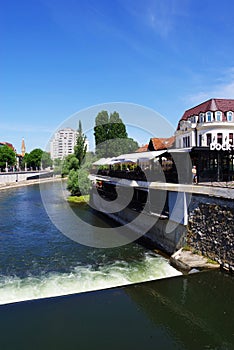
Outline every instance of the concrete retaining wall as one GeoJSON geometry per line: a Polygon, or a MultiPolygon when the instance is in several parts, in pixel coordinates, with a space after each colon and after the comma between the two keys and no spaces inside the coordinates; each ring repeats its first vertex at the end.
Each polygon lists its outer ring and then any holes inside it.
{"type": "Polygon", "coordinates": [[[146,242],[154,245],[158,248],[169,254],[173,253],[184,245],[186,241],[186,226],[180,224],[167,219],[161,219],[158,217],[154,217],[151,213],[143,212],[139,213],[131,209],[127,208],[121,211],[113,213],[108,213],[108,209],[110,209],[110,202],[106,202],[106,205],[104,205],[105,201],[101,200],[99,196],[95,194],[92,194],[92,205],[98,210],[102,212],[107,212],[106,215],[116,221],[122,225],[128,225],[131,230],[135,232],[137,237],[142,237],[146,242]]]}
{"type": "Polygon", "coordinates": [[[2,185],[12,183],[25,181],[29,179],[35,179],[41,177],[39,178],[49,177],[53,175],[53,172],[49,172],[49,171],[43,173],[43,172],[34,171],[36,172],[31,171],[33,172],[19,172],[5,173],[1,173],[0,176],[0,185],[2,185]]]}
{"type": "Polygon", "coordinates": [[[27,178],[28,174],[26,173],[6,173],[4,174],[0,174],[0,184],[12,183],[16,182],[25,181],[27,178]]]}
{"type": "MultiPolygon", "coordinates": [[[[131,209],[127,208],[119,212],[112,213],[107,215],[118,222],[123,225],[131,222],[131,230],[139,234],[143,234],[145,239],[157,247],[170,254],[181,248],[186,244],[192,247],[198,252],[218,262],[221,266],[234,271],[234,210],[233,189],[218,189],[199,186],[193,194],[188,186],[190,193],[185,192],[179,196],[175,195],[181,193],[176,189],[165,188],[168,194],[169,212],[169,219],[159,219],[154,222],[154,218],[151,213],[144,212],[140,214],[135,212],[131,209]],[[141,219],[135,222],[136,215],[141,215],[141,219]],[[148,230],[148,225],[152,220],[152,224],[148,230]],[[189,202],[188,212],[186,207],[189,202]],[[188,217],[188,224],[187,224],[186,214],[188,217]],[[177,196],[180,200],[176,200],[177,196]],[[175,190],[173,195],[172,190],[175,190]],[[187,194],[192,197],[188,197],[187,194]]],[[[101,206],[99,202],[99,196],[94,197],[97,210],[106,211],[101,206]]],[[[111,205],[107,203],[106,212],[111,205]]]]}

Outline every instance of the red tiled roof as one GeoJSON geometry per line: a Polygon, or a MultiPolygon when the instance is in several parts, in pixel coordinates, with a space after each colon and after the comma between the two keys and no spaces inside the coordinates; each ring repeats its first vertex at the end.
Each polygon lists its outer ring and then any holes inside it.
{"type": "Polygon", "coordinates": [[[150,139],[150,143],[149,145],[151,149],[153,147],[154,150],[161,150],[165,149],[170,148],[172,147],[175,141],[175,137],[173,136],[169,138],[152,138],[150,139]]]}
{"type": "Polygon", "coordinates": [[[232,111],[234,112],[234,99],[210,99],[200,104],[185,111],[184,115],[182,116],[181,120],[186,120],[191,116],[195,115],[199,115],[199,113],[204,113],[210,111],[219,111],[223,112],[232,111]]]}
{"type": "Polygon", "coordinates": [[[14,146],[10,143],[6,142],[0,142],[0,144],[5,145],[12,149],[14,152],[15,150],[14,146]]]}
{"type": "Polygon", "coordinates": [[[142,146],[134,152],[136,152],[136,153],[140,152],[144,152],[148,151],[148,144],[142,146]]]}
{"type": "Polygon", "coordinates": [[[210,99],[200,104],[185,111],[183,115],[178,124],[177,130],[179,129],[179,125],[181,120],[186,120],[190,117],[193,116],[197,116],[201,113],[205,113],[209,111],[213,112],[218,111],[220,111],[224,113],[229,111],[233,111],[234,113],[234,99],[210,99]]]}
{"type": "Polygon", "coordinates": [[[165,148],[165,146],[163,142],[162,142],[160,138],[151,138],[150,141],[152,147],[153,145],[154,150],[160,150],[165,148]]]}

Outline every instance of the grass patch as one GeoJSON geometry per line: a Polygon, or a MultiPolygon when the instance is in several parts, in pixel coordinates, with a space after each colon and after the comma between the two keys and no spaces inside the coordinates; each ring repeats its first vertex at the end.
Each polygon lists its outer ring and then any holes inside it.
{"type": "Polygon", "coordinates": [[[191,251],[191,247],[187,245],[186,245],[182,247],[182,251],[191,251]]]}
{"type": "Polygon", "coordinates": [[[207,258],[207,263],[216,265],[219,264],[215,261],[209,258],[207,258]]]}
{"type": "Polygon", "coordinates": [[[68,202],[71,203],[81,204],[85,204],[89,202],[89,197],[91,196],[87,195],[83,195],[81,196],[69,196],[67,199],[68,202]]]}

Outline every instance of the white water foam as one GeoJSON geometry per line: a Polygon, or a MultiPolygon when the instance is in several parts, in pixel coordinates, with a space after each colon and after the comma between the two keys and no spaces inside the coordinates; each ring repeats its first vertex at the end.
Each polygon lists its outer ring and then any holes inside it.
{"type": "Polygon", "coordinates": [[[77,266],[71,273],[53,273],[38,277],[29,277],[22,279],[16,277],[2,277],[0,281],[0,304],[5,304],[29,300],[51,297],[66,295],[115,287],[164,278],[181,275],[181,273],[168,264],[167,260],[160,256],[153,256],[150,254],[145,254],[145,260],[138,263],[134,262],[133,264],[122,261],[116,261],[111,265],[104,265],[95,270],[90,266],[77,266]]]}

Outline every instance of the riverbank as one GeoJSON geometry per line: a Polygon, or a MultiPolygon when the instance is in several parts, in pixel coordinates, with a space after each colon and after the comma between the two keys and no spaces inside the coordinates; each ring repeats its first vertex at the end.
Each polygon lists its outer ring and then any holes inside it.
{"type": "Polygon", "coordinates": [[[68,202],[71,203],[79,204],[83,205],[84,204],[88,204],[89,202],[89,200],[90,196],[88,195],[82,195],[80,196],[69,196],[67,199],[68,202]]]}
{"type": "Polygon", "coordinates": [[[52,178],[45,178],[41,179],[27,180],[19,182],[5,183],[0,184],[0,191],[14,188],[23,187],[38,184],[42,183],[57,182],[66,180],[61,178],[62,177],[54,177],[52,178]]]}

